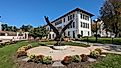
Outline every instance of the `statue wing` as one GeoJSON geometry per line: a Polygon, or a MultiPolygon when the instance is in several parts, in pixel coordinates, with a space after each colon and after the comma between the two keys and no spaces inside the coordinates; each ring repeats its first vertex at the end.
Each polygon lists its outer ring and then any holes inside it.
{"type": "Polygon", "coordinates": [[[52,28],[55,34],[58,35],[59,35],[59,33],[56,27],[51,24],[48,18],[49,17],[44,16],[46,17],[44,17],[47,23],[50,27],[51,28],[52,28]]]}
{"type": "Polygon", "coordinates": [[[61,36],[69,26],[70,25],[72,24],[73,20],[72,20],[65,26],[64,27],[61,31],[60,34],[61,36]]]}

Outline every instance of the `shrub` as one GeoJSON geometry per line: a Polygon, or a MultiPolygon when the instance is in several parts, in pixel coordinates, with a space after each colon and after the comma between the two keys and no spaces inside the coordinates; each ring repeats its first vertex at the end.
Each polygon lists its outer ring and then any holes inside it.
{"type": "Polygon", "coordinates": [[[83,63],[84,62],[88,60],[88,56],[84,54],[80,55],[82,59],[83,63]]]}
{"type": "Polygon", "coordinates": [[[78,34],[77,35],[78,38],[82,37],[82,35],[78,34]]]}
{"type": "Polygon", "coordinates": [[[29,58],[30,59],[26,62],[33,62],[35,57],[35,55],[30,55],[29,58]]]}
{"type": "Polygon", "coordinates": [[[92,51],[90,54],[91,57],[94,58],[98,58],[100,54],[98,51],[92,51]]]}
{"type": "Polygon", "coordinates": [[[16,53],[17,58],[23,56],[27,56],[27,52],[25,51],[17,51],[17,55],[16,53]]]}
{"type": "Polygon", "coordinates": [[[28,50],[28,46],[23,46],[20,48],[25,48],[25,51],[28,50]]]}
{"type": "Polygon", "coordinates": [[[32,48],[32,46],[33,45],[29,44],[27,45],[28,49],[32,48]]]}
{"type": "Polygon", "coordinates": [[[42,58],[45,56],[41,55],[35,56],[36,55],[31,55],[29,58],[28,62],[33,62],[38,63],[42,63],[42,58]]]}
{"type": "Polygon", "coordinates": [[[101,56],[102,50],[100,48],[96,48],[95,51],[98,51],[100,54],[101,56]]]}
{"type": "Polygon", "coordinates": [[[10,45],[11,43],[10,42],[6,42],[5,45],[10,45]]]}
{"type": "Polygon", "coordinates": [[[20,47],[17,51],[17,52],[22,51],[26,51],[26,49],[22,47],[20,47]]]}
{"type": "Polygon", "coordinates": [[[62,64],[66,65],[71,63],[72,61],[72,57],[71,56],[67,56],[63,58],[65,59],[62,60],[62,64]]]}
{"type": "Polygon", "coordinates": [[[16,43],[14,41],[10,41],[11,45],[12,44],[16,43]]]}
{"type": "Polygon", "coordinates": [[[44,56],[42,60],[44,61],[42,61],[44,65],[45,64],[51,64],[52,62],[52,57],[50,56],[44,56]]]}
{"type": "Polygon", "coordinates": [[[74,55],[73,57],[72,55],[72,62],[81,62],[82,58],[78,55],[74,55]]]}
{"type": "Polygon", "coordinates": [[[37,63],[42,63],[43,61],[44,56],[43,55],[39,55],[34,58],[37,60],[37,63]]]}
{"type": "Polygon", "coordinates": [[[18,49],[18,51],[25,51],[31,48],[33,46],[30,44],[26,45],[28,46],[23,46],[18,49]]]}

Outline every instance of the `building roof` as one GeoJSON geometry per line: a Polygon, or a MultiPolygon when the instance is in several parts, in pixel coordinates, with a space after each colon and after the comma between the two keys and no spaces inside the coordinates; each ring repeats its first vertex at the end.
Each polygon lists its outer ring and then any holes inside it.
{"type": "Polygon", "coordinates": [[[60,17],[51,22],[52,23],[66,16],[71,13],[76,12],[74,11],[79,11],[87,14],[91,16],[91,17],[94,16],[94,15],[90,13],[79,8],[77,8],[73,10],[60,17]]]}
{"type": "Polygon", "coordinates": [[[0,33],[5,33],[12,34],[16,34],[16,32],[8,31],[0,31],[0,33]]]}

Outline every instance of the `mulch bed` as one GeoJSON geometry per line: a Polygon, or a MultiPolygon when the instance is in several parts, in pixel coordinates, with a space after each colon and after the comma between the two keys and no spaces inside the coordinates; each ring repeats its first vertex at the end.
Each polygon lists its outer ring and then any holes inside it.
{"type": "Polygon", "coordinates": [[[45,64],[38,63],[38,64],[33,62],[19,61],[17,62],[19,67],[20,68],[89,68],[89,64],[90,65],[99,61],[103,59],[103,57],[99,57],[96,62],[88,62],[90,61],[77,63],[72,63],[68,65],[66,65],[63,67],[52,67],[52,64],[47,65],[45,64]]]}

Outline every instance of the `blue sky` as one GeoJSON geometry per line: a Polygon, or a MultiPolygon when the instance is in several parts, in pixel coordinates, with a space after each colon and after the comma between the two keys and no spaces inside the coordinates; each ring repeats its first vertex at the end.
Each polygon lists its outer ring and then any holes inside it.
{"type": "Polygon", "coordinates": [[[0,0],[0,17],[1,15],[0,21],[5,22],[9,25],[14,25],[18,27],[19,27],[24,24],[26,24],[24,25],[30,24],[34,26],[37,26],[46,24],[46,22],[44,20],[44,15],[49,16],[49,17],[51,21],[55,19],[72,10],[76,8],[77,7],[78,7],[85,10],[90,12],[91,13],[95,15],[93,18],[93,19],[97,18],[98,15],[99,17],[99,10],[102,5],[104,1],[105,0],[0,0]]]}

